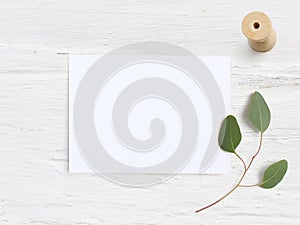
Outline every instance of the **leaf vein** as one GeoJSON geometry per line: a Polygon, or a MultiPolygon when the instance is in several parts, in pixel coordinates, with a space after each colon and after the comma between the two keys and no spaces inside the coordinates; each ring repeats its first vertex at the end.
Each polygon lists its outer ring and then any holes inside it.
{"type": "Polygon", "coordinates": [[[280,168],[269,178],[260,184],[261,185],[263,185],[267,183],[273,179],[275,176],[276,178],[276,175],[280,172],[281,172],[284,167],[283,165],[281,166],[280,167],[280,168]]]}

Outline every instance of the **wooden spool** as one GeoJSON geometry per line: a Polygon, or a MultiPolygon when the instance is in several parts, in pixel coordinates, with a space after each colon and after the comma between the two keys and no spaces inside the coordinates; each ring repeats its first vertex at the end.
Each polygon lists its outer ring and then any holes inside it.
{"type": "Polygon", "coordinates": [[[273,48],[276,42],[276,33],[272,26],[272,23],[269,17],[265,14],[261,12],[255,11],[257,12],[252,12],[247,15],[246,15],[241,24],[242,30],[244,34],[248,39],[249,40],[249,44],[254,50],[262,52],[268,51],[273,48]]]}

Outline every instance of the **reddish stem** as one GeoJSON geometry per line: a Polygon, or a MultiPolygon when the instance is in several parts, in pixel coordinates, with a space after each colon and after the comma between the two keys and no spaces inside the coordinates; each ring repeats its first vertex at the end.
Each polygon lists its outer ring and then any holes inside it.
{"type": "Polygon", "coordinates": [[[195,213],[197,213],[211,207],[216,204],[223,200],[224,199],[228,196],[235,190],[238,188],[244,178],[246,174],[253,162],[256,157],[260,151],[262,146],[262,135],[263,133],[261,131],[260,135],[260,139],[259,146],[257,151],[252,157],[247,167],[243,159],[236,153],[235,154],[242,162],[244,166],[244,171],[240,179],[236,185],[226,194],[222,197],[216,201],[202,208],[195,211],[195,213]]]}

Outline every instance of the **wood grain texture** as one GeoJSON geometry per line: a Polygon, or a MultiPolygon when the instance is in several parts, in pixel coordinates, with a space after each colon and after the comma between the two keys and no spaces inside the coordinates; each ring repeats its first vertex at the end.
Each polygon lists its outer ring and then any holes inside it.
{"type": "Polygon", "coordinates": [[[120,225],[146,225],[169,224],[179,225],[222,224],[261,224],[265,225],[300,224],[300,203],[299,184],[300,156],[299,152],[300,140],[300,32],[298,28],[300,19],[300,2],[296,0],[278,1],[245,0],[240,2],[224,0],[209,1],[149,0],[130,0],[118,1],[114,0],[60,1],[25,1],[10,0],[1,2],[0,25],[0,225],[75,225],[109,224],[120,225]],[[162,184],[142,189],[121,187],[110,183],[95,175],[68,174],[68,54],[102,54],[122,45],[143,40],[153,40],[164,41],[179,45],[199,55],[227,55],[231,57],[232,111],[239,120],[244,137],[239,152],[248,160],[258,144],[258,135],[247,124],[244,108],[248,104],[250,94],[255,90],[259,90],[264,96],[271,108],[272,118],[270,129],[266,132],[262,151],[246,180],[250,183],[255,182],[265,166],[283,158],[288,159],[290,167],[286,177],[275,189],[267,190],[256,188],[238,190],[222,203],[200,214],[193,214],[194,210],[212,201],[227,191],[238,178],[242,171],[242,165],[233,157],[232,162],[232,175],[194,175],[178,176],[162,184]],[[278,35],[278,41],[274,49],[266,53],[258,53],[251,50],[240,29],[241,20],[249,12],[255,10],[266,12],[271,18],[278,35]]]}

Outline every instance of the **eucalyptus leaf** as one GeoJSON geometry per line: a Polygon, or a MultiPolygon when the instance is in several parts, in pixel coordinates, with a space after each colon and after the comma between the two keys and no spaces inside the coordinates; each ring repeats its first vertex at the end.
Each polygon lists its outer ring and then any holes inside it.
{"type": "Polygon", "coordinates": [[[239,144],[242,138],[239,126],[237,121],[235,117],[231,115],[228,115],[224,120],[221,127],[219,135],[219,144],[222,150],[229,152],[234,153],[236,148],[239,144]]]}
{"type": "Polygon", "coordinates": [[[270,111],[269,108],[261,94],[259,92],[255,92],[252,96],[252,97],[249,109],[249,118],[252,124],[258,129],[262,132],[264,132],[268,127],[270,123],[271,117],[270,111]]]}
{"type": "Polygon", "coordinates": [[[267,168],[264,174],[263,180],[261,184],[259,186],[267,189],[275,187],[283,178],[287,171],[288,166],[288,162],[285,160],[281,160],[273,164],[267,168]]]}

